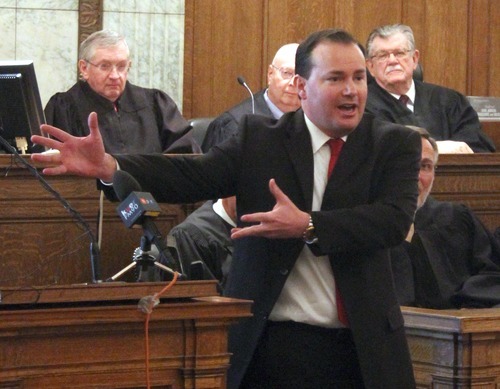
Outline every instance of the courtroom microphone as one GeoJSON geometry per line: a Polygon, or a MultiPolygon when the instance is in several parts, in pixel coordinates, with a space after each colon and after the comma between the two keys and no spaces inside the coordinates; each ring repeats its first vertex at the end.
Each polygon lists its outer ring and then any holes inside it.
{"type": "Polygon", "coordinates": [[[34,166],[26,162],[24,158],[20,156],[17,150],[7,140],[0,136],[0,143],[8,153],[13,154],[20,163],[27,168],[30,173],[39,181],[43,188],[53,195],[55,199],[59,201],[63,206],[71,215],[90,238],[90,251],[92,274],[92,282],[95,283],[101,282],[100,277],[100,249],[97,240],[88,224],[78,211],[77,211],[54,189],[52,187],[38,171],[34,166]]]}
{"type": "Polygon", "coordinates": [[[238,76],[237,79],[239,84],[245,87],[249,93],[251,97],[252,101],[252,114],[255,114],[255,103],[254,96],[251,90],[247,84],[245,80],[242,76],[238,76]]]}
{"type": "Polygon", "coordinates": [[[131,174],[121,170],[117,170],[113,176],[113,187],[118,198],[121,202],[117,209],[117,211],[125,225],[129,228],[139,225],[143,228],[144,234],[147,239],[158,248],[160,257],[163,261],[163,265],[167,265],[169,271],[178,273],[180,279],[185,279],[185,275],[183,271],[181,262],[174,259],[153,219],[160,214],[161,209],[150,193],[142,192],[140,185],[131,174]]]}

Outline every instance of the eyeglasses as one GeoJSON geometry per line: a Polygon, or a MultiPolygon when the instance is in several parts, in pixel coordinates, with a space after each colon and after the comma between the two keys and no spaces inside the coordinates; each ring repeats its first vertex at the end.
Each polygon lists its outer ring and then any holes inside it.
{"type": "Polygon", "coordinates": [[[371,59],[375,59],[380,62],[384,62],[388,60],[391,54],[398,60],[404,59],[411,50],[407,49],[406,50],[402,49],[400,49],[390,52],[382,51],[370,57],[371,59]]]}
{"type": "Polygon", "coordinates": [[[292,78],[295,74],[295,73],[292,69],[283,67],[278,68],[273,64],[271,64],[272,67],[278,71],[280,75],[283,80],[288,80],[292,78]]]}
{"type": "Polygon", "coordinates": [[[107,74],[111,73],[115,68],[117,72],[117,73],[122,74],[127,73],[130,67],[129,62],[116,64],[113,64],[105,62],[99,64],[95,64],[89,61],[85,61],[95,67],[100,71],[107,74]]]}

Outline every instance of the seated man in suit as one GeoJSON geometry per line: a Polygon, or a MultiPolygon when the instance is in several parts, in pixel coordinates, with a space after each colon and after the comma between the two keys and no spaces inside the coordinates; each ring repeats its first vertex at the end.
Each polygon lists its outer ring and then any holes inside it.
{"type": "Polygon", "coordinates": [[[500,306],[500,244],[474,214],[470,209],[461,204],[435,200],[429,196],[433,184],[438,156],[438,148],[434,139],[430,137],[427,131],[421,128],[410,126],[422,134],[422,157],[419,178],[419,197],[414,222],[405,242],[391,250],[391,261],[399,302],[403,305],[437,309],[448,309],[468,307],[487,307],[500,306]]]}
{"type": "Polygon", "coordinates": [[[102,30],[92,34],[80,45],[80,58],[78,64],[82,79],[66,92],[58,93],[51,97],[45,108],[45,114],[47,123],[61,128],[75,136],[85,136],[89,134],[87,120],[90,113],[94,111],[98,113],[100,127],[106,151],[113,153],[150,153],[173,152],[182,153],[201,152],[200,148],[191,135],[191,127],[181,114],[173,100],[165,93],[156,89],[149,89],[136,86],[127,81],[128,73],[131,63],[128,46],[124,37],[114,31],[102,30]]]}
{"type": "Polygon", "coordinates": [[[185,270],[188,279],[219,279],[221,289],[223,288],[228,274],[233,252],[233,242],[231,238],[231,229],[236,227],[236,200],[234,195],[217,201],[210,200],[206,202],[187,217],[183,222],[176,226],[169,232],[169,236],[175,238],[177,252],[185,270]],[[193,274],[193,263],[200,265],[202,274],[193,274]]]}
{"type": "Polygon", "coordinates": [[[426,128],[437,141],[440,153],[495,152],[494,142],[483,132],[477,114],[465,96],[456,91],[440,86],[418,81],[413,79],[413,71],[417,66],[419,58],[419,52],[416,48],[413,33],[409,26],[398,24],[379,27],[372,31],[368,38],[366,46],[367,56],[367,67],[375,81],[370,83],[366,111],[392,122],[426,128]]]}
{"type": "Polygon", "coordinates": [[[203,152],[206,152],[213,146],[220,143],[237,132],[239,122],[244,115],[253,113],[274,118],[279,119],[284,113],[297,110],[300,106],[300,101],[298,97],[297,90],[293,83],[293,77],[295,73],[295,55],[298,45],[294,43],[283,45],[277,52],[272,62],[269,66],[267,75],[268,87],[254,94],[254,103],[255,112],[253,112],[253,105],[250,97],[234,107],[214,119],[208,128],[202,146],[203,152]]]}

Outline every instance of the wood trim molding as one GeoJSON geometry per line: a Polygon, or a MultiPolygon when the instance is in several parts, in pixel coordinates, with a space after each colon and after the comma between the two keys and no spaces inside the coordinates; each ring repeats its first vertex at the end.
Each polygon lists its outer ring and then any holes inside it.
{"type": "Polygon", "coordinates": [[[103,23],[103,0],[79,0],[79,6],[78,45],[80,45],[88,36],[94,32],[102,29],[103,23]]]}
{"type": "MultiPolygon", "coordinates": [[[[91,34],[96,31],[101,30],[103,25],[102,21],[103,7],[103,0],[79,0],[78,17],[78,59],[79,57],[79,48],[81,43],[91,34]]],[[[76,69],[77,77],[80,77],[79,67],[77,62],[76,69]]]]}

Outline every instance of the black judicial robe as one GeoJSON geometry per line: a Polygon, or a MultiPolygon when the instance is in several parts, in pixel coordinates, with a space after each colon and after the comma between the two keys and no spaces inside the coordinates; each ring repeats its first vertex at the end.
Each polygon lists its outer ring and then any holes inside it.
{"type": "MultiPolygon", "coordinates": [[[[252,114],[252,100],[250,97],[220,115],[211,122],[207,130],[202,146],[203,152],[207,152],[212,147],[222,142],[231,136],[237,133],[239,124],[243,116],[247,114],[252,114]]],[[[255,114],[270,117],[274,117],[266,102],[264,96],[267,89],[264,89],[254,94],[255,114]]]]}
{"type": "Polygon", "coordinates": [[[424,280],[427,284],[434,283],[434,294],[422,297],[416,296],[416,284],[413,265],[409,252],[410,245],[406,242],[390,250],[391,262],[398,299],[401,305],[438,309],[449,309],[471,307],[487,307],[500,306],[500,244],[474,214],[471,210],[462,204],[439,201],[429,197],[424,205],[415,214],[415,230],[420,238],[423,248],[418,261],[427,261],[434,275],[424,280]]]}
{"type": "Polygon", "coordinates": [[[433,138],[439,141],[445,140],[462,141],[468,144],[474,152],[495,152],[495,146],[493,142],[482,130],[477,113],[470,104],[465,96],[454,90],[440,86],[415,80],[416,95],[414,105],[414,112],[404,107],[389,93],[373,79],[368,85],[368,98],[365,110],[380,118],[399,124],[419,126],[428,130],[433,138]]]}
{"type": "Polygon", "coordinates": [[[89,132],[87,121],[89,114],[93,111],[97,112],[100,130],[102,135],[106,151],[110,153],[154,153],[169,152],[188,153],[201,151],[191,135],[191,128],[186,119],[182,116],[173,100],[166,94],[159,90],[139,87],[127,82],[124,92],[117,101],[118,110],[115,110],[113,103],[92,90],[86,82],[79,81],[67,91],[53,95],[45,107],[45,114],[47,123],[62,129],[76,136],[87,136],[89,132]]]}
{"type": "Polygon", "coordinates": [[[175,238],[177,251],[188,279],[192,277],[190,265],[195,261],[199,261],[205,264],[210,271],[212,278],[220,281],[223,287],[227,276],[232,257],[233,247],[233,242],[230,236],[232,226],[228,223],[213,210],[214,201],[209,200],[193,212],[181,223],[170,230],[169,235],[175,238]]]}

